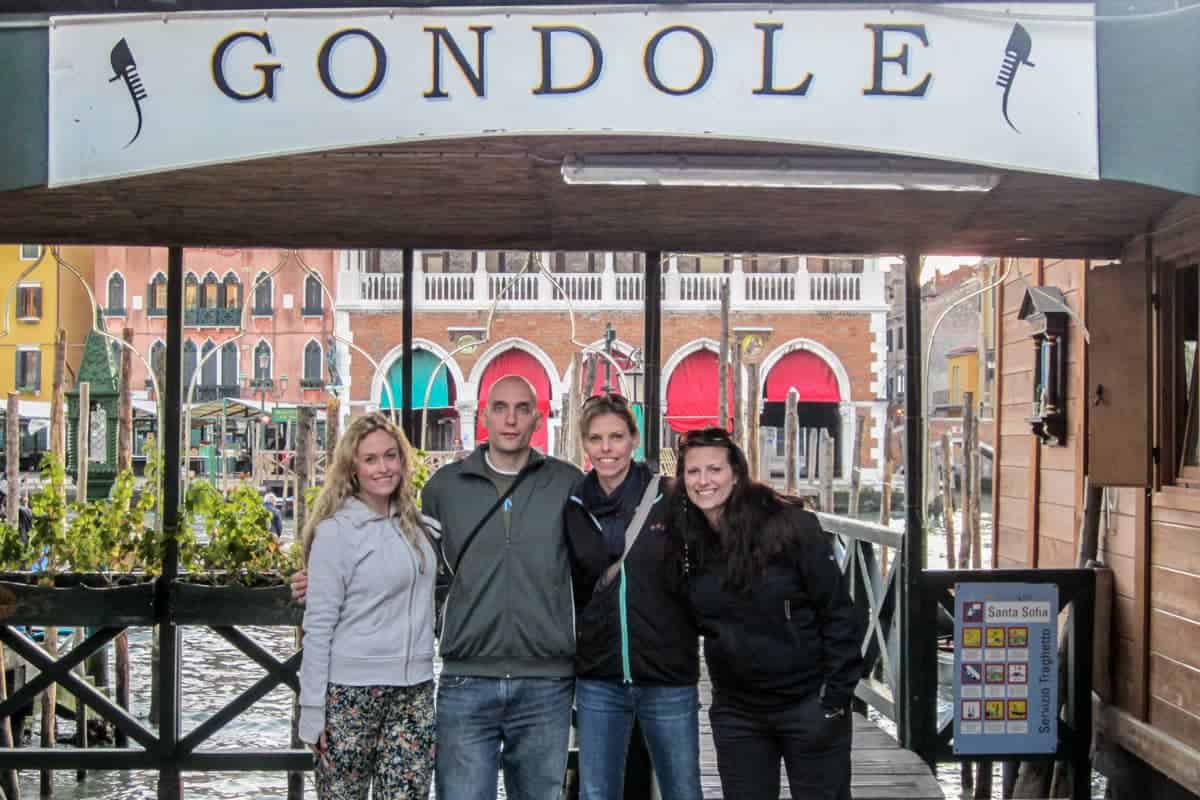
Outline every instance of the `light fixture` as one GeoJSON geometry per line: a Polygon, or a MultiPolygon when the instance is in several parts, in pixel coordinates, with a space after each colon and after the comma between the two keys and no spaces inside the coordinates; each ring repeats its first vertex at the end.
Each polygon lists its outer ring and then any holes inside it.
{"type": "Polygon", "coordinates": [[[828,157],[595,155],[566,157],[561,168],[564,182],[571,185],[785,188],[920,191],[987,192],[996,186],[1001,176],[995,173],[958,169],[930,162],[917,164],[878,157],[828,157]]]}

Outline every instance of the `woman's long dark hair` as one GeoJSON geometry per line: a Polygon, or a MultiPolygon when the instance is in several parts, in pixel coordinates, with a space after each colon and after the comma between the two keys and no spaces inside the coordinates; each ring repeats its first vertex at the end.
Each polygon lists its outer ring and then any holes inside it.
{"type": "Polygon", "coordinates": [[[708,559],[719,559],[726,564],[726,587],[745,593],[770,564],[787,558],[808,526],[797,524],[796,515],[804,508],[802,500],[781,495],[768,485],[751,479],[746,455],[723,428],[713,427],[690,432],[682,437],[678,446],[675,496],[672,513],[672,537],[683,550],[688,569],[703,569],[708,559]],[[723,449],[734,476],[734,484],[716,529],[687,497],[685,478],[688,452],[701,446],[723,449]]]}

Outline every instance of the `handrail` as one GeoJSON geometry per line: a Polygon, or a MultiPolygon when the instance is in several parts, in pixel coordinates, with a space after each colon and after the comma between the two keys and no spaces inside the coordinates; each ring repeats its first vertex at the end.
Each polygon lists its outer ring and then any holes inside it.
{"type": "Polygon", "coordinates": [[[898,549],[902,546],[904,539],[904,534],[879,524],[855,519],[840,515],[818,512],[817,515],[823,529],[827,532],[862,541],[898,549]]]}

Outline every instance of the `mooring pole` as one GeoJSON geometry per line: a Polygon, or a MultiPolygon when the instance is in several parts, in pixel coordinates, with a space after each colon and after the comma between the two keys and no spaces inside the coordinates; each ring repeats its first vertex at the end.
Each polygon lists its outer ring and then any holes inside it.
{"type": "Polygon", "coordinates": [[[170,592],[178,575],[178,542],[181,478],[182,404],[183,298],[183,249],[179,246],[171,246],[168,251],[166,354],[163,413],[159,423],[163,456],[162,479],[162,526],[164,542],[161,576],[156,585],[155,614],[160,636],[159,695],[160,699],[159,732],[161,759],[157,794],[158,800],[181,800],[183,793],[178,759],[179,719],[179,635],[169,613],[170,592]]]}
{"type": "Polygon", "coordinates": [[[921,752],[923,748],[923,738],[929,730],[929,709],[935,698],[923,696],[922,689],[932,668],[916,631],[928,619],[921,614],[921,582],[926,556],[923,469],[925,452],[924,429],[924,398],[922,394],[921,356],[924,348],[921,327],[920,281],[921,255],[915,249],[905,253],[905,391],[905,493],[906,523],[901,556],[900,698],[898,718],[901,743],[904,747],[921,752]]]}

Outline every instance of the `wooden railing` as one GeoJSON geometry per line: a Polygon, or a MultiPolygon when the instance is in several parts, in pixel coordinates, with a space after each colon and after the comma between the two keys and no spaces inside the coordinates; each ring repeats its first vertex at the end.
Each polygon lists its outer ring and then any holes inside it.
{"type": "Polygon", "coordinates": [[[884,716],[894,721],[897,715],[896,707],[901,675],[899,649],[902,633],[899,629],[898,574],[899,555],[905,535],[881,525],[832,514],[818,513],[823,529],[837,537],[844,550],[842,554],[843,571],[848,579],[852,597],[866,619],[862,651],[865,663],[864,676],[856,690],[856,699],[873,707],[884,716]],[[884,547],[891,552],[890,563],[884,568],[884,547]]]}

